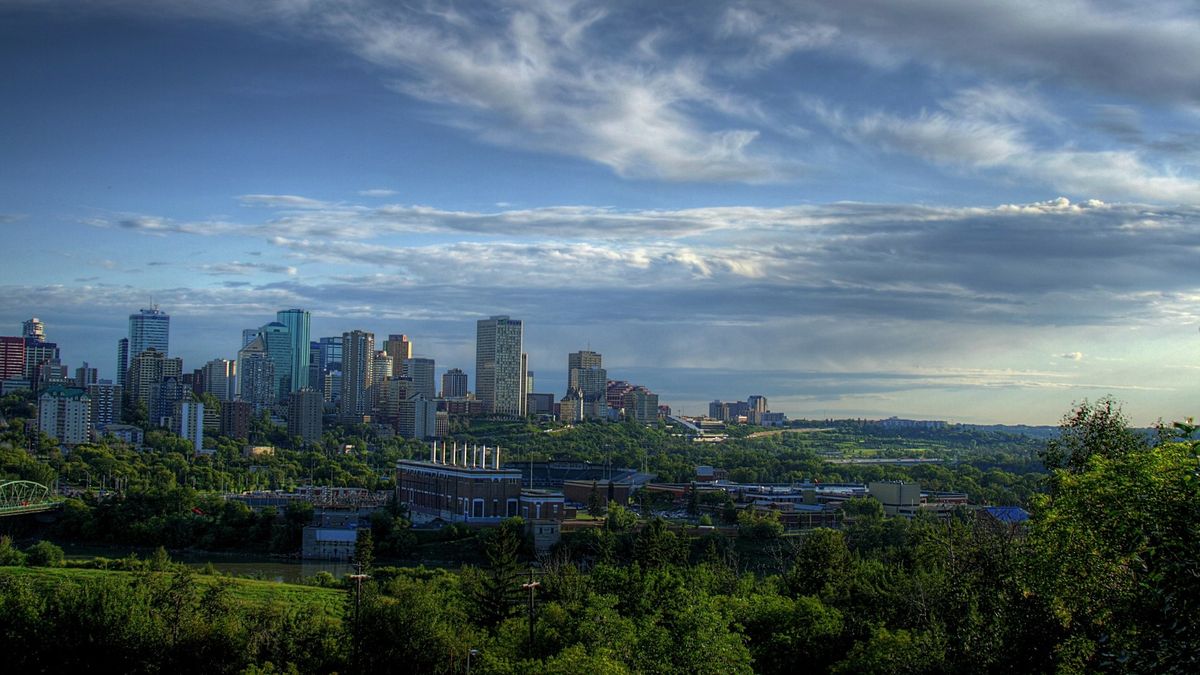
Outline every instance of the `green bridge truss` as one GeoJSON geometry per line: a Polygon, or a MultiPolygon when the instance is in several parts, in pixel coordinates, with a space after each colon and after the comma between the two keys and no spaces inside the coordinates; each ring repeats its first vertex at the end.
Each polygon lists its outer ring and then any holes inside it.
{"type": "Polygon", "coordinates": [[[0,517],[47,511],[58,508],[61,504],[61,500],[55,498],[47,486],[35,482],[20,480],[6,481],[0,480],[0,517]]]}

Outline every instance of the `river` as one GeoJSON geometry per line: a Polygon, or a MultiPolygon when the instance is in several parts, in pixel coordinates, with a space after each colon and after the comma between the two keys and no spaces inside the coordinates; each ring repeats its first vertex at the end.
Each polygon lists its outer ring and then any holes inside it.
{"type": "MultiPolygon", "coordinates": [[[[281,582],[298,583],[323,571],[339,577],[352,571],[353,566],[348,563],[325,561],[307,561],[241,553],[201,552],[171,552],[172,559],[198,569],[203,568],[209,563],[223,574],[241,577],[249,577],[281,582]]],[[[153,556],[155,548],[109,545],[89,545],[65,543],[61,545],[68,560],[85,560],[97,557],[117,559],[133,554],[143,559],[153,556]]]]}

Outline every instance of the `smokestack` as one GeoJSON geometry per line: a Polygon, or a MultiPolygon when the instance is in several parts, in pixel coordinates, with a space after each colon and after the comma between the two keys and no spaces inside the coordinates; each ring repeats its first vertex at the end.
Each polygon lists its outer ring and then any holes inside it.
{"type": "Polygon", "coordinates": [[[441,462],[444,466],[446,463],[446,445],[443,440],[441,451],[441,462]]]}
{"type": "Polygon", "coordinates": [[[481,464],[482,468],[486,469],[488,465],[487,456],[488,458],[488,449],[485,443],[482,451],[481,464]]]}
{"type": "Polygon", "coordinates": [[[457,443],[455,440],[453,447],[451,455],[451,466],[457,466],[457,443]]]}
{"type": "Polygon", "coordinates": [[[498,445],[495,449],[494,455],[495,469],[498,470],[500,469],[500,448],[498,445]]]}
{"type": "Polygon", "coordinates": [[[430,458],[430,463],[436,463],[436,442],[431,443],[430,458]]]}

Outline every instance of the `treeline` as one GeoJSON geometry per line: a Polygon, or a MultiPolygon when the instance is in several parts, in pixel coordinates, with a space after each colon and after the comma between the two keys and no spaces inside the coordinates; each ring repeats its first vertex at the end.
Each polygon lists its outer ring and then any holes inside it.
{"type": "Polygon", "coordinates": [[[1192,673],[1200,663],[1200,581],[1195,573],[1200,535],[1200,460],[1197,442],[1184,438],[1150,447],[1113,426],[1097,432],[1063,434],[1045,455],[1053,474],[1026,530],[984,520],[882,519],[878,505],[866,499],[853,504],[850,524],[843,530],[816,529],[801,537],[777,539],[749,560],[719,534],[689,537],[660,520],[640,521],[625,509],[613,508],[605,526],[572,536],[535,571],[520,520],[508,521],[482,539],[482,564],[457,571],[371,567],[366,535],[358,553],[370,576],[357,594],[352,579],[342,580],[346,605],[340,617],[281,604],[236,603],[226,584],[200,584],[192,574],[160,564],[137,573],[59,580],[50,585],[0,570],[0,648],[15,671],[62,672],[71,669],[131,672],[464,672],[483,673],[791,673],[799,669],[837,673],[1085,672],[1192,673]],[[528,585],[536,582],[531,638],[528,585]]]}

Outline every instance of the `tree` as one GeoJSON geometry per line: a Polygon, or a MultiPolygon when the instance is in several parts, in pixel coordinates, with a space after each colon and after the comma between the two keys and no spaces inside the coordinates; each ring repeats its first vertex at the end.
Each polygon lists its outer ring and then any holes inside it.
{"type": "Polygon", "coordinates": [[[1147,443],[1143,437],[1129,428],[1128,421],[1115,400],[1110,397],[1104,397],[1091,404],[1086,399],[1064,417],[1060,425],[1060,437],[1049,441],[1041,455],[1044,464],[1049,470],[1061,469],[1070,473],[1080,473],[1086,470],[1091,457],[1096,456],[1115,458],[1146,448],[1147,443]]]}
{"type": "Polygon", "coordinates": [[[522,601],[521,584],[522,567],[518,561],[518,552],[521,548],[522,540],[518,529],[513,522],[520,519],[508,519],[505,523],[489,532],[484,539],[484,556],[487,562],[486,569],[468,568],[464,572],[464,580],[469,596],[475,606],[475,615],[481,625],[493,629],[513,613],[522,601]]]}
{"type": "Polygon", "coordinates": [[[53,567],[59,567],[63,565],[64,559],[64,553],[63,549],[48,541],[40,540],[26,550],[27,562],[30,566],[53,567]]]}
{"type": "Polygon", "coordinates": [[[358,566],[362,573],[368,573],[373,566],[374,556],[374,542],[372,532],[370,528],[360,528],[356,534],[356,538],[354,554],[354,563],[358,566]]]}
{"type": "Polygon", "coordinates": [[[785,580],[789,590],[793,596],[816,595],[827,597],[835,595],[845,582],[851,566],[851,555],[842,532],[826,528],[816,528],[806,533],[796,549],[791,567],[787,573],[785,580]]]}

